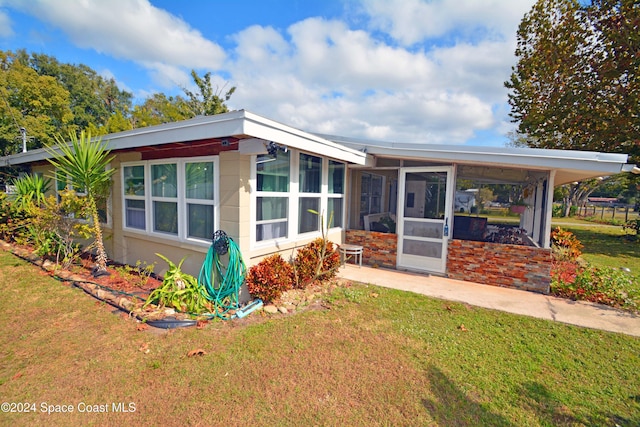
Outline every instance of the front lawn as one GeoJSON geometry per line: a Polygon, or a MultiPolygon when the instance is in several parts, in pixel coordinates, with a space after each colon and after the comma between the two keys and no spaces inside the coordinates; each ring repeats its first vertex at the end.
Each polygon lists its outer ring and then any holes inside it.
{"type": "Polygon", "coordinates": [[[570,225],[561,225],[559,226],[574,233],[584,246],[582,257],[587,261],[598,266],[604,266],[616,268],[628,268],[637,279],[640,280],[640,242],[634,242],[624,238],[626,234],[621,226],[607,226],[590,224],[586,225],[570,225]]]}
{"type": "Polygon", "coordinates": [[[2,413],[2,425],[292,425],[375,425],[508,426],[609,425],[634,426],[640,424],[640,378],[637,374],[640,338],[586,329],[452,303],[400,291],[355,284],[337,288],[323,303],[324,309],[308,310],[291,316],[252,314],[247,321],[214,322],[201,329],[193,328],[169,331],[141,330],[134,320],[78,290],[57,282],[33,266],[0,250],[0,308],[3,314],[0,326],[0,394],[4,403],[35,404],[29,413],[2,413]],[[73,412],[44,414],[49,407],[56,411],[72,408],[73,412]]]}

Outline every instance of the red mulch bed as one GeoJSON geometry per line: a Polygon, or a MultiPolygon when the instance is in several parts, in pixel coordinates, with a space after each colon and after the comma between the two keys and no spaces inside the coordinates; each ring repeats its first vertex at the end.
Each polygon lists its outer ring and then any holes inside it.
{"type": "Polygon", "coordinates": [[[107,268],[108,275],[98,277],[94,277],[92,273],[96,262],[88,256],[81,257],[81,265],[74,266],[73,273],[85,278],[89,282],[96,283],[105,288],[138,296],[144,299],[155,289],[162,284],[162,280],[153,274],[145,279],[139,275],[134,271],[124,271],[123,265],[109,262],[107,268]]]}

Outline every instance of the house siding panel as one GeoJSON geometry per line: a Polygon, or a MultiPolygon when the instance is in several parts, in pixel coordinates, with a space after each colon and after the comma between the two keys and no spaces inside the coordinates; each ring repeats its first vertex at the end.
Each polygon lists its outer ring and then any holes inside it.
{"type": "Polygon", "coordinates": [[[221,152],[220,157],[220,204],[221,208],[220,219],[220,229],[226,232],[238,245],[243,254],[248,254],[250,249],[250,207],[251,203],[249,183],[251,169],[250,156],[242,155],[238,152],[221,152]]]}

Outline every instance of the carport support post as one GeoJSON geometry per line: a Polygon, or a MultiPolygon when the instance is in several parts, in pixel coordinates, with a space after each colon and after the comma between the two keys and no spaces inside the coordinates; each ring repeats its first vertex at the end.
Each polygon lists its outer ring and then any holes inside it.
{"type": "Polygon", "coordinates": [[[546,195],[545,212],[544,213],[546,219],[545,222],[544,232],[541,241],[543,248],[550,248],[551,228],[552,221],[553,201],[553,196],[555,184],[555,179],[556,171],[552,169],[549,173],[546,195]]]}

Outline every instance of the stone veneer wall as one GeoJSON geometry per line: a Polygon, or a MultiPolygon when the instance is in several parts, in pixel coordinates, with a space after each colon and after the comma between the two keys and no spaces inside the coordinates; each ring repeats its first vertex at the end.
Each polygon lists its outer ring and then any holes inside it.
{"type": "Polygon", "coordinates": [[[363,246],[363,264],[372,265],[376,265],[380,267],[392,268],[396,268],[397,239],[397,235],[393,233],[387,233],[359,230],[346,230],[345,243],[350,244],[363,246]]]}
{"type": "MultiPolygon", "coordinates": [[[[450,279],[464,280],[491,285],[516,288],[548,294],[550,289],[551,261],[551,250],[534,247],[462,240],[450,239],[448,248],[447,269],[447,274],[450,279]]],[[[396,268],[397,244],[397,234],[358,230],[346,230],[345,243],[363,246],[363,264],[372,265],[389,268],[396,268]]]]}
{"type": "Polygon", "coordinates": [[[552,251],[548,249],[524,246],[452,239],[449,240],[447,266],[448,277],[460,280],[466,280],[484,284],[501,286],[539,292],[546,294],[550,291],[552,251]]]}

